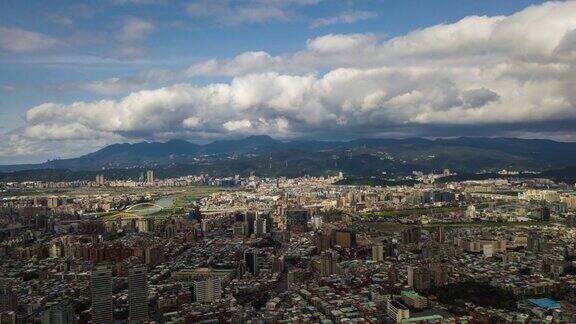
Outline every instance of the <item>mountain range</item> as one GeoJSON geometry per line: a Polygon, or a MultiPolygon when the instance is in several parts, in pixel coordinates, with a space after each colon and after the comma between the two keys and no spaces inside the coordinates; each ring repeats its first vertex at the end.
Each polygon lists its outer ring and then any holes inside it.
{"type": "Polygon", "coordinates": [[[76,158],[53,160],[38,164],[14,165],[0,165],[0,179],[11,179],[21,174],[27,179],[31,177],[42,178],[63,174],[73,178],[92,178],[94,172],[99,172],[120,178],[129,178],[148,168],[156,169],[159,177],[176,176],[193,173],[205,173],[224,176],[254,173],[261,175],[280,176],[317,175],[341,171],[352,176],[391,176],[408,174],[415,170],[426,172],[448,168],[462,173],[481,172],[492,172],[504,169],[523,171],[543,171],[576,166],[576,143],[536,139],[469,137],[442,139],[408,138],[404,139],[359,139],[347,141],[330,141],[302,140],[282,141],[266,136],[253,136],[237,140],[223,140],[201,145],[182,140],[171,140],[167,142],[148,142],[115,144],[76,158]]]}

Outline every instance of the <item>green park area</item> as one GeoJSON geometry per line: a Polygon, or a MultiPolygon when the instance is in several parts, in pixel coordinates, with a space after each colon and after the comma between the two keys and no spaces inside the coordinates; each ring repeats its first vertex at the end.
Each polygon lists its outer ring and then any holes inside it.
{"type": "Polygon", "coordinates": [[[482,283],[474,282],[462,282],[447,285],[445,286],[433,288],[429,291],[430,295],[436,296],[441,303],[453,306],[463,307],[468,302],[478,306],[511,310],[515,310],[516,308],[517,297],[512,293],[503,289],[482,283]]]}
{"type": "Polygon", "coordinates": [[[419,216],[437,213],[441,213],[460,212],[466,210],[467,206],[442,206],[440,207],[424,207],[420,208],[398,209],[391,209],[383,210],[375,212],[371,212],[363,214],[364,216],[369,217],[380,217],[384,218],[391,217],[397,217],[412,216],[414,215],[419,216]]]}
{"type": "MultiPolygon", "coordinates": [[[[501,222],[479,221],[472,221],[468,222],[451,222],[433,223],[423,224],[421,228],[433,230],[436,226],[443,226],[447,228],[470,227],[518,227],[541,226],[553,225],[554,223],[537,221],[519,222],[501,222]]],[[[414,226],[416,224],[405,224],[394,222],[373,222],[369,224],[371,228],[387,232],[398,232],[410,226],[414,226]]]]}
{"type": "Polygon", "coordinates": [[[209,186],[194,186],[192,187],[188,187],[180,192],[160,197],[152,202],[139,204],[125,210],[119,211],[115,211],[102,214],[99,218],[106,219],[128,218],[135,217],[167,217],[173,215],[185,213],[190,206],[196,201],[211,194],[222,190],[222,188],[209,186]]]}

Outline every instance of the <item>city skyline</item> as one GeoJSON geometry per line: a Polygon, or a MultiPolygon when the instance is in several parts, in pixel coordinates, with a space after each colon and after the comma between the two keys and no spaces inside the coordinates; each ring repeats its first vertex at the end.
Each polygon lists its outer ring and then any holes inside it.
{"type": "Polygon", "coordinates": [[[215,140],[265,134],[277,138],[348,139],[366,137],[404,137],[503,136],[574,141],[575,102],[571,80],[574,69],[575,1],[527,1],[508,3],[497,1],[439,1],[432,3],[413,1],[384,1],[344,2],[313,0],[275,1],[271,0],[198,2],[190,1],[103,0],[96,4],[4,1],[0,6],[0,106],[2,110],[0,156],[2,164],[33,162],[77,156],[113,143],[181,139],[203,143],[215,140]]]}
{"type": "Polygon", "coordinates": [[[576,81],[576,1],[412,0],[0,0],[0,324],[83,324],[202,323],[253,324],[293,323],[402,324],[576,323],[576,81]]]}

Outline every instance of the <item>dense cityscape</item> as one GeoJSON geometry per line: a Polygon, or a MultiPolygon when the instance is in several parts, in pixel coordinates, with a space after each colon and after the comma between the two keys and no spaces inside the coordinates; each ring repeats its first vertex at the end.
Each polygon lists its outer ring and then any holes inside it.
{"type": "Polygon", "coordinates": [[[0,324],[576,324],[576,0],[0,0],[0,324]]]}
{"type": "Polygon", "coordinates": [[[344,177],[343,173],[328,177],[274,178],[247,177],[213,178],[203,175],[158,180],[150,169],[141,181],[113,181],[98,175],[93,181],[52,183],[34,182],[2,184],[0,245],[1,273],[0,307],[2,323],[389,323],[513,323],[542,322],[567,323],[576,321],[576,192],[573,186],[539,178],[526,180],[519,178],[441,183],[434,181],[450,174],[450,170],[420,177],[427,180],[413,186],[352,186],[335,184],[344,177]]]}

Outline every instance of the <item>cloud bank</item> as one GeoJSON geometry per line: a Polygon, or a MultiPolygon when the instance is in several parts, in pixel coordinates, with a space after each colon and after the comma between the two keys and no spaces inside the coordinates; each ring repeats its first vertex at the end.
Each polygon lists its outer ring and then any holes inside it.
{"type": "MultiPolygon", "coordinates": [[[[414,31],[402,36],[384,40],[372,34],[329,34],[309,40],[301,51],[274,56],[265,52],[247,52],[231,58],[210,60],[196,64],[183,71],[171,72],[180,76],[206,76],[229,77],[229,82],[200,85],[181,83],[150,90],[139,90],[120,79],[112,79],[91,86],[113,94],[116,85],[132,92],[119,99],[66,104],[46,103],[30,108],[25,115],[26,126],[12,133],[8,145],[36,149],[46,141],[109,142],[121,140],[185,138],[193,140],[212,139],[241,135],[264,134],[284,138],[307,136],[369,136],[377,134],[392,134],[396,136],[431,135],[424,130],[434,130],[435,136],[447,136],[449,129],[498,129],[493,135],[529,132],[531,125],[575,122],[576,118],[576,84],[574,80],[576,61],[576,2],[550,2],[507,16],[471,16],[451,24],[442,24],[414,31]]],[[[152,30],[142,24],[126,31],[126,40],[137,42],[140,34],[152,30]]],[[[148,79],[143,73],[133,84],[148,79]]],[[[563,128],[573,136],[575,129],[563,128]]],[[[169,81],[168,71],[161,74],[169,81]]]]}

